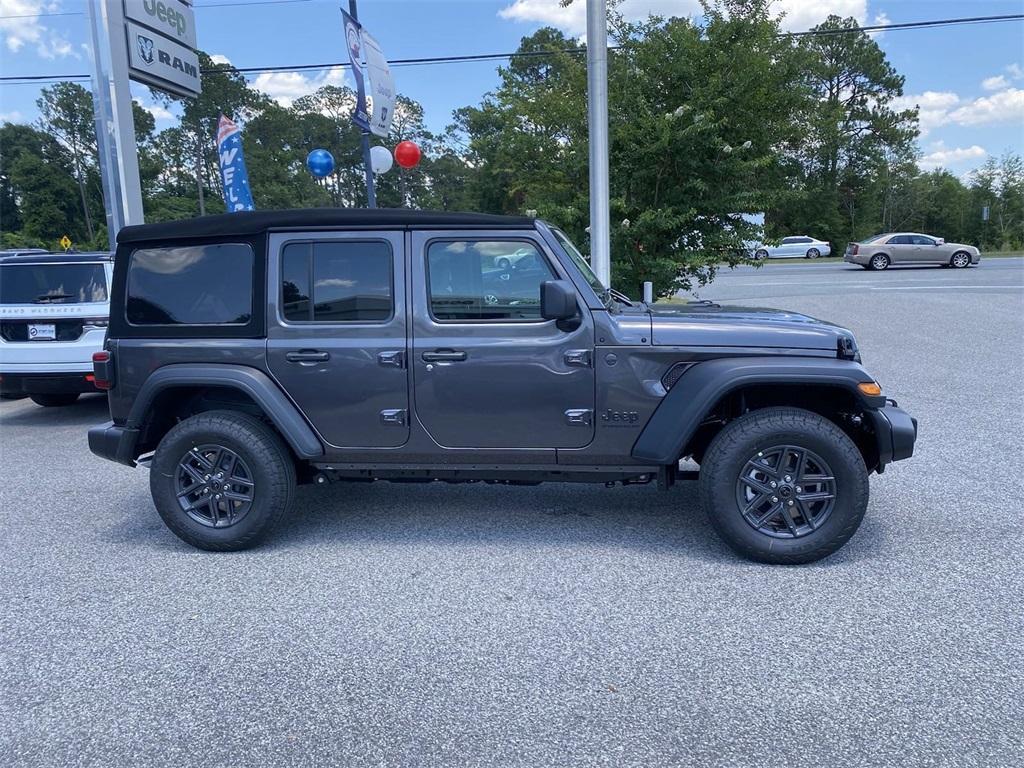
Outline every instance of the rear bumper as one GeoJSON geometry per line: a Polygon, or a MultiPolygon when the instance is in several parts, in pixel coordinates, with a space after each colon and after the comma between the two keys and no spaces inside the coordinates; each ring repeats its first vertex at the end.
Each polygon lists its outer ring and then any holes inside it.
{"type": "Polygon", "coordinates": [[[111,421],[88,429],[88,442],[91,452],[100,457],[129,466],[135,467],[135,449],[140,430],[117,426],[111,421]]]}
{"type": "Polygon", "coordinates": [[[94,385],[92,370],[70,373],[0,373],[0,394],[7,395],[61,394],[100,392],[94,385]]]}
{"type": "Polygon", "coordinates": [[[918,428],[916,420],[896,405],[893,400],[889,404],[879,409],[867,412],[871,420],[877,443],[879,458],[878,472],[882,472],[888,463],[910,458],[913,454],[918,428]]]}

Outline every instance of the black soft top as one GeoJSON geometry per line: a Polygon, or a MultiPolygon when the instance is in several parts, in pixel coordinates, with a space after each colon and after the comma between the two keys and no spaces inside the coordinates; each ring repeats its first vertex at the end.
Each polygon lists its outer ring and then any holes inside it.
{"type": "Polygon", "coordinates": [[[89,252],[85,253],[77,252],[48,252],[8,254],[0,252],[0,265],[29,264],[78,263],[92,263],[110,261],[113,256],[108,252],[89,252]]]}
{"type": "Polygon", "coordinates": [[[307,229],[333,227],[420,227],[439,228],[448,227],[513,228],[534,227],[534,219],[527,217],[494,215],[490,214],[399,209],[362,209],[317,208],[309,209],[275,210],[232,213],[199,217],[187,220],[130,226],[123,228],[117,238],[119,244],[193,238],[245,236],[257,235],[269,230],[307,229]]]}

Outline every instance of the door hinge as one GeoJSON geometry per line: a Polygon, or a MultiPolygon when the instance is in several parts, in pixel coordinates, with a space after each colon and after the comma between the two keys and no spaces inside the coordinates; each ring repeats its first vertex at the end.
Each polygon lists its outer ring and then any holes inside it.
{"type": "Polygon", "coordinates": [[[593,410],[589,409],[570,409],[565,411],[566,424],[576,426],[588,426],[593,424],[593,410]]]}
{"type": "Polygon", "coordinates": [[[590,350],[586,349],[567,350],[564,355],[564,361],[566,365],[571,366],[588,368],[592,366],[592,354],[590,350]]]}
{"type": "Polygon", "coordinates": [[[400,349],[395,351],[381,351],[377,356],[378,364],[384,367],[393,367],[403,369],[405,368],[405,352],[400,349]]]}
{"type": "Polygon", "coordinates": [[[392,426],[405,426],[407,422],[407,413],[406,409],[385,409],[380,412],[380,420],[383,425],[392,426]]]}

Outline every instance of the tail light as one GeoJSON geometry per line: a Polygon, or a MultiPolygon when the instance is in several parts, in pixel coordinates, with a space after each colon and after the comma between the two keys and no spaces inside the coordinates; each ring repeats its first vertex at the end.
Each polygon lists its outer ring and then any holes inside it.
{"type": "Polygon", "coordinates": [[[859,245],[855,243],[851,243],[848,250],[851,255],[857,255],[859,252],[859,245]]]}
{"type": "Polygon", "coordinates": [[[107,350],[104,350],[93,353],[92,358],[94,371],[93,376],[93,383],[96,388],[102,390],[110,390],[114,384],[114,370],[111,353],[107,350]]]}

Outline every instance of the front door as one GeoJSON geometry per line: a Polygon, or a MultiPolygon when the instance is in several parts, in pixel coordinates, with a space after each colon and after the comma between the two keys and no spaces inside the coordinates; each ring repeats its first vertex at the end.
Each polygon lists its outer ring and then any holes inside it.
{"type": "Polygon", "coordinates": [[[411,366],[416,417],[436,444],[451,448],[579,448],[591,443],[594,433],[595,381],[593,365],[594,335],[591,317],[582,305],[578,323],[544,321],[540,316],[540,286],[543,281],[564,278],[564,271],[534,232],[497,232],[414,232],[412,239],[412,296],[414,313],[411,366]]]}
{"type": "Polygon", "coordinates": [[[267,356],[269,369],[328,445],[341,448],[389,448],[404,445],[409,438],[409,409],[405,285],[404,232],[325,233],[279,234],[271,235],[268,277],[269,295],[267,356]]]}

